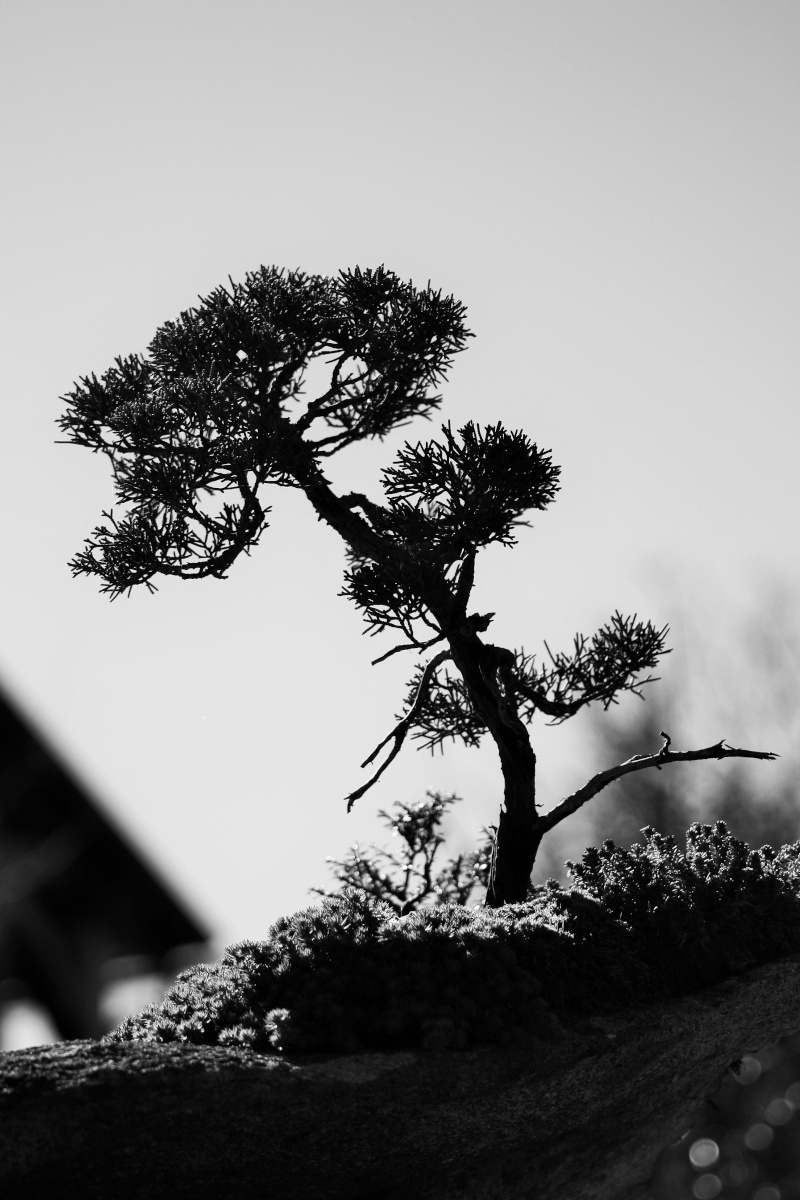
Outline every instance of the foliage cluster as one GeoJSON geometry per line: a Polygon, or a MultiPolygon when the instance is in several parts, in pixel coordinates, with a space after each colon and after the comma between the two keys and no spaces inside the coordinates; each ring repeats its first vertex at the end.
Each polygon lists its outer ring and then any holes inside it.
{"type": "MultiPolygon", "coordinates": [[[[429,789],[426,793],[428,799],[414,803],[394,802],[395,814],[380,810],[379,815],[400,844],[396,853],[355,843],[345,860],[327,859],[341,887],[354,887],[388,904],[401,916],[426,903],[465,905],[475,898],[476,889],[486,889],[491,867],[493,836],[487,828],[483,830],[483,840],[476,851],[459,854],[440,865],[437,858],[445,840],[440,826],[449,808],[461,799],[455,794],[448,795],[429,789]]],[[[324,896],[334,894],[329,890],[314,888],[314,892],[324,896]]]]}
{"type": "Polygon", "coordinates": [[[229,948],[219,963],[184,971],[159,1005],[151,1005],[107,1035],[108,1040],[180,1041],[241,1046],[263,1051],[305,1052],[410,1047],[442,1049],[527,1036],[545,1040],[560,1036],[556,1015],[627,1007],[685,992],[786,953],[800,951],[800,845],[751,851],[720,823],[690,827],[685,855],[674,841],[645,828],[643,842],[626,851],[609,842],[586,851],[580,864],[568,864],[577,884],[567,891],[551,881],[526,902],[493,909],[441,904],[398,917],[390,906],[354,887],[273,925],[266,942],[246,942],[229,948]]]}
{"type": "Polygon", "coordinates": [[[399,919],[388,906],[356,889],[348,889],[316,906],[276,922],[265,942],[247,942],[228,948],[219,964],[198,966],[181,974],[160,1005],[150,1006],[106,1036],[110,1040],[186,1041],[201,1044],[238,1045],[264,1051],[347,1051],[420,1045],[429,1049],[465,1046],[469,1042],[499,1040],[514,1030],[533,1029],[543,1037],[555,1036],[559,1028],[541,998],[541,985],[518,961],[509,935],[486,916],[455,904],[422,909],[399,919]]]}
{"type": "Polygon", "coordinates": [[[72,564],[74,572],[98,576],[112,598],[161,574],[192,578],[224,575],[240,553],[249,553],[266,527],[269,508],[261,504],[260,492],[266,485],[301,486],[324,481],[318,462],[357,441],[383,436],[416,416],[429,417],[442,401],[435,389],[468,336],[463,305],[428,288],[420,292],[383,268],[343,272],[333,278],[262,266],[239,283],[221,286],[157,330],[146,352],[121,358],[100,376],[84,376],[65,397],[68,409],[58,424],[70,441],[106,455],[112,464],[118,501],[129,509],[121,520],[108,511],[72,564]],[[308,368],[317,359],[330,366],[329,384],[319,396],[308,398],[303,390],[308,368]],[[226,492],[239,497],[232,503],[217,501],[226,492]]]}
{"type": "Polygon", "coordinates": [[[658,834],[651,826],[643,830],[645,841],[624,851],[607,840],[600,849],[587,848],[580,864],[566,864],[581,891],[599,899],[606,913],[629,928],[636,939],[637,955],[653,973],[663,975],[663,987],[678,987],[680,992],[744,970],[750,966],[800,949],[800,842],[777,849],[767,845],[756,850],[732,836],[723,820],[712,825],[693,823],[687,831],[685,854],[678,847],[675,837],[658,834]]]}

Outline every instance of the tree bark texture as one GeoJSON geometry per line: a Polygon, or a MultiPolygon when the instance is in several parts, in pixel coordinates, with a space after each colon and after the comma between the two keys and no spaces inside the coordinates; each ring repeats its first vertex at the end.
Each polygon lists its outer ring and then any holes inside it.
{"type": "Polygon", "coordinates": [[[72,1042],[0,1055],[0,1194],[7,1200],[125,1200],[129,1197],[260,1200],[500,1200],[627,1200],[649,1197],[648,1179],[660,1150],[688,1129],[698,1105],[715,1090],[730,1063],[800,1027],[800,955],[767,965],[679,1000],[571,1024],[560,1044],[533,1043],[436,1054],[409,1052],[279,1058],[239,1050],[171,1044],[72,1042]]]}
{"type": "MultiPolygon", "coordinates": [[[[453,659],[468,689],[471,701],[485,723],[498,751],[504,786],[503,800],[495,840],[495,849],[486,900],[488,907],[525,901],[536,855],[542,834],[537,827],[536,790],[536,758],[527,729],[518,716],[511,697],[502,695],[496,666],[492,659],[498,648],[483,644],[477,635],[473,633],[468,635],[450,635],[449,642],[453,659]]],[[[510,655],[508,651],[501,649],[499,654],[510,655]]]]}

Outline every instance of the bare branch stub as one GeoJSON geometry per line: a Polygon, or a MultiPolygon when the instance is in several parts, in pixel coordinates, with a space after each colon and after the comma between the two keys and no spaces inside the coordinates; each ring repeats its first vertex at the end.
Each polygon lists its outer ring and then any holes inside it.
{"type": "Polygon", "coordinates": [[[630,773],[652,767],[659,769],[667,763],[729,758],[751,758],[768,761],[773,761],[780,756],[774,752],[763,752],[726,746],[724,738],[711,746],[696,750],[678,752],[667,750],[671,740],[668,735],[662,732],[665,742],[659,751],[646,755],[636,755],[622,763],[597,774],[581,788],[561,802],[555,809],[537,819],[537,825],[543,834],[575,811],[611,783],[630,773]]]}

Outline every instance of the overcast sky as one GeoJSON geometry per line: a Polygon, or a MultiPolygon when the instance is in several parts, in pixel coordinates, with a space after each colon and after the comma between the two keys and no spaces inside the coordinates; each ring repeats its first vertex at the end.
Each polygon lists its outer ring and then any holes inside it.
{"type": "MultiPolygon", "coordinates": [[[[81,374],[104,371],[118,355],[144,350],[156,328],[223,281],[267,263],[321,273],[380,264],[464,301],[475,336],[445,384],[442,420],[496,422],[523,429],[562,465],[562,494],[513,550],[492,550],[479,559],[475,609],[497,611],[492,640],[511,646],[567,648],[577,628],[590,632],[617,608],[671,624],[680,643],[679,599],[717,634],[777,579],[798,594],[800,260],[800,8],[794,0],[607,0],[603,1],[339,0],[139,0],[135,3],[29,1],[4,5],[0,35],[2,106],[2,560],[0,678],[122,827],[224,942],[264,935],[271,920],[309,903],[308,888],[329,882],[324,857],[380,835],[377,809],[439,787],[466,797],[450,828],[460,849],[496,814],[502,784],[493,747],[433,758],[409,748],[348,818],[342,798],[364,780],[358,764],[392,728],[412,662],[369,663],[391,643],[365,640],[358,611],[339,597],[344,547],[298,495],[280,490],[258,552],[236,564],[228,581],[176,582],[110,604],[90,579],[72,580],[66,564],[113,499],[108,466],[82,449],[54,444],[61,396],[81,374]]],[[[605,764],[569,728],[535,730],[545,808],[605,764]]],[[[382,444],[357,447],[333,461],[336,485],[371,490],[399,444],[438,432],[425,422],[382,444]]],[[[748,743],[748,704],[743,695],[740,729],[686,729],[683,741],[748,743]]]]}

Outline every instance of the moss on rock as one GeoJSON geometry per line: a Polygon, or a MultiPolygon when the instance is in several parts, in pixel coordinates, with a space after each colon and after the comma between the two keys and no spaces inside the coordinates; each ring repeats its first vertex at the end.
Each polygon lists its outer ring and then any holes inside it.
{"type": "Polygon", "coordinates": [[[674,841],[646,828],[643,843],[624,851],[610,842],[586,851],[580,864],[567,864],[577,884],[567,890],[551,881],[525,903],[494,909],[441,905],[397,917],[389,906],[353,888],[276,923],[264,942],[242,942],[227,949],[220,962],[184,971],[162,1001],[125,1020],[103,1040],[179,1041],[212,1045],[237,1045],[270,1052],[348,1051],[408,1047],[447,1049],[526,1036],[550,1041],[562,1035],[556,1013],[598,1012],[675,996],[800,949],[800,844],[753,851],[719,823],[689,828],[685,854],[674,841]]]}

